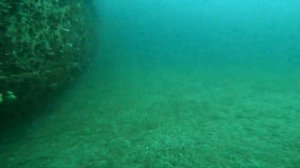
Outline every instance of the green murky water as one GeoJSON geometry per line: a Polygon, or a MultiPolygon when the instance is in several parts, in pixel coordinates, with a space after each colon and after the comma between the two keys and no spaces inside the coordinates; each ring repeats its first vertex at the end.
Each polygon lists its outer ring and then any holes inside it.
{"type": "Polygon", "coordinates": [[[300,168],[300,81],[299,56],[300,26],[298,1],[257,1],[217,0],[195,1],[191,0],[117,1],[102,0],[99,4],[99,14],[102,19],[99,25],[101,42],[99,57],[95,59],[88,72],[72,87],[54,101],[43,115],[25,126],[21,136],[7,138],[0,154],[1,167],[23,167],[27,168],[40,167],[59,168],[76,167],[80,168],[125,167],[131,168],[146,167],[159,167],[252,168],[300,168]]]}

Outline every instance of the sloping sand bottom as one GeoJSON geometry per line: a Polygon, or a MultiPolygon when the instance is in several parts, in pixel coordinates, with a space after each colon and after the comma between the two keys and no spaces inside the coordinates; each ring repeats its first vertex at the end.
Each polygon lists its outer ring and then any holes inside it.
{"type": "Polygon", "coordinates": [[[140,72],[134,69],[125,71],[121,69],[106,74],[88,75],[76,86],[71,89],[51,106],[51,110],[24,129],[26,135],[12,143],[2,144],[4,150],[0,154],[0,167],[25,168],[74,168],[105,168],[172,167],[239,168],[243,167],[272,168],[300,168],[300,80],[291,76],[268,73],[233,71],[193,70],[180,71],[163,69],[140,72]]]}

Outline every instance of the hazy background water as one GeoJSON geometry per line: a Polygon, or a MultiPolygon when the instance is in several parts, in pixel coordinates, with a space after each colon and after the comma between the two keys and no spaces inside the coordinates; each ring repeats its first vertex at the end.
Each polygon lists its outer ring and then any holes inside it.
{"type": "Polygon", "coordinates": [[[247,67],[246,69],[261,69],[272,68],[276,70],[284,71],[294,66],[298,66],[300,61],[300,49],[299,45],[300,37],[300,20],[299,18],[300,12],[299,8],[300,2],[295,0],[283,1],[254,0],[250,1],[227,0],[223,1],[219,0],[148,0],[110,1],[104,0],[98,2],[99,12],[101,19],[100,29],[102,42],[101,47],[102,55],[117,59],[116,62],[121,61],[129,66],[166,66],[186,68],[193,66],[204,66],[208,65],[220,69],[224,68],[247,67]]]}

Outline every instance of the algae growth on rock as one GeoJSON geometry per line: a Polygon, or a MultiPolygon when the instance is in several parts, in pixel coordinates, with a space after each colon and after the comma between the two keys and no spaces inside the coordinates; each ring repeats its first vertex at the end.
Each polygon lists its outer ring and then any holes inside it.
{"type": "Polygon", "coordinates": [[[11,117],[11,113],[18,113],[32,109],[39,105],[45,104],[45,101],[52,101],[46,99],[51,96],[68,85],[81,73],[88,63],[95,45],[96,40],[93,34],[95,29],[92,25],[96,22],[89,4],[82,0],[69,1],[63,0],[0,0],[0,7],[0,84],[1,102],[0,109],[1,122],[7,115],[11,117]],[[4,95],[10,91],[14,93],[7,96],[4,95]],[[8,101],[13,99],[15,101],[8,101]]]}

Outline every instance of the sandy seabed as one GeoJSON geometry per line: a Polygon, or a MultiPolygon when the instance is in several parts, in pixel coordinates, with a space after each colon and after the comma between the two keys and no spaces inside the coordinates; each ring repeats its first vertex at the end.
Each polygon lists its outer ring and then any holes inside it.
{"type": "Polygon", "coordinates": [[[105,168],[174,167],[183,168],[187,167],[226,168],[300,168],[300,80],[295,77],[274,73],[246,72],[234,70],[222,71],[203,69],[185,71],[165,69],[141,71],[127,68],[126,72],[116,68],[105,74],[91,72],[86,76],[82,80],[54,102],[46,113],[24,129],[25,134],[20,138],[9,137],[5,144],[1,144],[0,163],[0,168],[105,168]]]}

